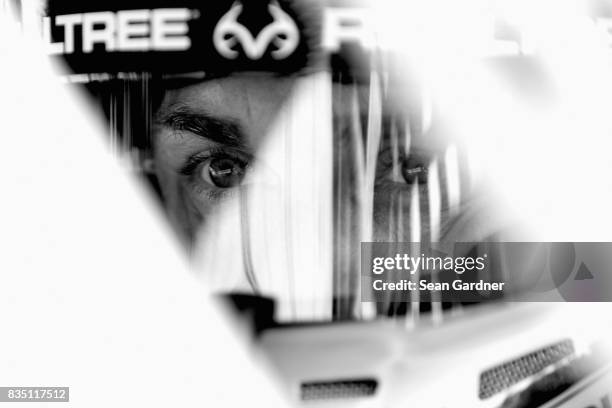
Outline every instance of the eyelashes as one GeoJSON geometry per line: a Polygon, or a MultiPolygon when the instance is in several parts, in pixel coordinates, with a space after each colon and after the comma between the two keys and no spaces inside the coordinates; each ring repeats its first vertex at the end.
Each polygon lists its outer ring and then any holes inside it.
{"type": "Polygon", "coordinates": [[[229,191],[240,185],[248,170],[253,158],[249,155],[236,149],[223,147],[216,147],[194,154],[187,159],[185,165],[178,171],[181,175],[186,177],[187,182],[195,193],[199,195],[205,194],[208,198],[213,199],[221,198],[226,195],[229,191]]]}
{"type": "Polygon", "coordinates": [[[228,159],[236,161],[246,168],[249,166],[252,160],[252,156],[236,149],[216,147],[195,154],[189,157],[186,162],[179,171],[180,174],[185,175],[193,175],[201,164],[210,159],[228,159]]]}
{"type": "Polygon", "coordinates": [[[420,185],[427,184],[428,180],[428,168],[433,159],[431,156],[423,152],[410,152],[407,156],[401,150],[394,154],[393,148],[389,147],[379,152],[376,174],[377,183],[393,182],[398,185],[412,185],[415,181],[420,185]],[[394,178],[393,175],[394,166],[397,166],[400,179],[394,178]]]}

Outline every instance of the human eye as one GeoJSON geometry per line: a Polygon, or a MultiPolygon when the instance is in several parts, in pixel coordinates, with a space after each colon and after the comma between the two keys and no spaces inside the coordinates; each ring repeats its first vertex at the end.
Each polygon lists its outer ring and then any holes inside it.
{"type": "Polygon", "coordinates": [[[404,181],[409,184],[414,184],[415,182],[420,185],[428,183],[428,170],[431,159],[426,156],[425,154],[413,152],[406,158],[401,161],[401,174],[404,181]]]}
{"type": "Polygon", "coordinates": [[[425,185],[428,183],[428,174],[429,168],[433,159],[432,155],[418,149],[411,149],[407,153],[396,146],[388,146],[379,151],[376,174],[377,184],[391,183],[399,187],[405,185],[414,185],[412,184],[425,185]]]}
{"type": "Polygon", "coordinates": [[[222,148],[216,147],[195,154],[189,157],[185,165],[181,168],[180,173],[187,178],[187,181],[193,192],[200,195],[205,194],[206,198],[215,199],[224,196],[231,190],[241,185],[246,174],[252,159],[250,155],[237,149],[231,148],[222,148]]]}

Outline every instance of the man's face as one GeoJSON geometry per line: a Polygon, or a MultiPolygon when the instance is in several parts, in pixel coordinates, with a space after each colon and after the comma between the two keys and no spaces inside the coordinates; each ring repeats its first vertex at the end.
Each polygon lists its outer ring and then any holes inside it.
{"type": "Polygon", "coordinates": [[[173,224],[187,242],[192,242],[199,227],[216,205],[237,194],[242,179],[254,158],[255,151],[265,136],[272,121],[290,92],[293,80],[286,78],[247,74],[220,79],[214,79],[178,89],[166,91],[161,105],[155,116],[153,135],[155,169],[165,201],[166,208],[173,224]]]}
{"type": "MultiPolygon", "coordinates": [[[[240,184],[248,168],[253,164],[256,154],[272,123],[289,97],[295,80],[267,75],[244,74],[236,76],[210,80],[182,88],[167,90],[160,107],[155,116],[154,137],[154,158],[156,171],[171,221],[188,243],[193,242],[199,227],[216,205],[236,196],[241,189],[240,184]]],[[[375,240],[415,240],[409,218],[411,210],[411,194],[418,193],[422,218],[427,218],[429,182],[425,170],[435,157],[443,155],[443,149],[431,136],[425,140],[414,133],[410,138],[410,152],[406,151],[406,128],[400,128],[401,116],[393,106],[387,106],[382,115],[383,126],[376,164],[373,198],[373,231],[375,240]],[[392,116],[397,116],[395,130],[389,123],[392,116]]],[[[352,102],[341,95],[353,95],[351,86],[338,85],[335,93],[338,97],[334,104],[334,115],[340,144],[337,159],[347,168],[339,173],[346,174],[344,180],[338,180],[335,194],[341,202],[347,199],[343,213],[350,215],[356,213],[358,189],[356,185],[357,173],[364,171],[355,167],[348,158],[356,155],[352,139],[345,132],[351,133],[353,110],[352,102]]],[[[448,200],[443,171],[439,179],[442,222],[448,221],[448,200]]],[[[367,101],[368,87],[359,86],[359,114],[367,118],[368,105],[367,101]]],[[[429,238],[429,221],[424,219],[419,227],[422,237],[429,238]]],[[[352,219],[349,236],[359,237],[357,221],[352,219]]],[[[336,237],[342,241],[347,237],[336,237]]]]}
{"type": "MultiPolygon", "coordinates": [[[[244,282],[245,269],[240,257],[246,245],[266,262],[270,259],[279,261],[247,268],[266,275],[270,282],[262,284],[262,293],[271,288],[283,287],[288,275],[304,275],[309,271],[299,262],[288,267],[281,260],[295,258],[313,252],[325,239],[318,235],[307,236],[309,228],[288,228],[288,226],[318,226],[324,218],[334,223],[331,229],[327,224],[321,231],[330,231],[333,248],[323,248],[322,252],[331,250],[334,263],[330,270],[334,277],[333,297],[338,298],[353,298],[359,289],[358,280],[360,242],[364,240],[387,241],[452,240],[475,241],[479,239],[478,224],[471,218],[466,222],[457,222],[460,202],[470,197],[457,190],[463,187],[457,179],[454,195],[448,179],[449,168],[459,180],[460,166],[447,159],[445,142],[432,131],[424,136],[413,113],[403,104],[389,100],[381,106],[379,115],[371,114],[370,87],[339,84],[333,85],[329,141],[323,137],[325,122],[286,107],[295,84],[295,79],[246,75],[205,81],[198,84],[167,91],[155,118],[153,137],[155,168],[168,214],[187,244],[194,244],[199,235],[204,238],[195,248],[208,263],[214,258],[223,258],[223,288],[255,288],[255,284],[244,282]],[[277,146],[274,132],[268,137],[274,120],[279,120],[280,133],[286,138],[308,137],[319,142],[299,151],[286,151],[285,143],[277,146]],[[198,229],[214,215],[222,228],[210,242],[198,229]],[[374,133],[369,123],[379,123],[380,133],[375,145],[368,142],[374,133]],[[289,252],[284,238],[298,237],[301,244],[289,252]],[[329,183],[303,182],[322,175],[332,178],[329,183]],[[242,222],[249,222],[249,240],[243,241],[242,222]],[[324,160],[331,160],[329,173],[317,172],[317,166],[325,168],[324,160]],[[243,180],[244,176],[263,169],[266,175],[243,180]],[[329,200],[317,201],[318,193],[332,195],[329,200]],[[240,210],[216,213],[217,207],[240,210]],[[285,128],[284,119],[295,125],[285,128]],[[271,143],[262,151],[263,140],[271,143]],[[429,172],[434,161],[438,170],[429,172]],[[242,195],[248,189],[254,194],[242,195]],[[225,258],[232,258],[232,267],[225,258]],[[330,186],[320,191],[316,187],[330,186]]],[[[317,92],[313,102],[319,110],[320,96],[317,92]]],[[[204,269],[214,271],[218,269],[205,263],[204,269]]]]}

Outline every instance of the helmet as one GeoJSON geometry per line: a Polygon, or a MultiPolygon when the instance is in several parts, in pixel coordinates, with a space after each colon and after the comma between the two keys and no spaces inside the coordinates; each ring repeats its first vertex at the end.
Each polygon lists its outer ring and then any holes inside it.
{"type": "MultiPolygon", "coordinates": [[[[582,312],[604,317],[603,308],[584,309],[574,305],[508,304],[508,300],[533,300],[530,273],[555,265],[554,248],[527,246],[513,266],[524,273],[512,274],[503,261],[516,247],[499,244],[525,235],[488,188],[487,175],[463,138],[467,130],[483,131],[481,126],[464,126],[470,119],[470,100],[446,98],[435,78],[442,61],[427,53],[422,60],[376,46],[366,21],[378,15],[357,4],[286,1],[219,1],[209,5],[194,1],[166,4],[133,0],[119,3],[47,2],[40,25],[50,55],[65,66],[64,82],[82,85],[98,104],[109,124],[110,143],[149,187],[193,262],[194,270],[215,292],[241,294],[236,300],[266,307],[267,315],[257,325],[261,349],[281,373],[289,391],[297,401],[313,400],[378,405],[495,406],[512,403],[525,387],[579,359],[601,332],[578,318],[582,312]],[[505,282],[512,290],[489,291],[464,277],[468,293],[445,279],[463,274],[468,263],[478,281],[505,282]],[[416,285],[416,291],[376,290],[377,273],[370,266],[375,258],[383,260],[387,283],[416,285]],[[437,385],[456,384],[451,393],[434,392],[437,385]],[[422,263],[411,270],[393,259],[422,263]],[[466,102],[449,109],[448,100],[466,102]],[[274,310],[262,298],[274,299],[274,310]],[[424,267],[430,259],[438,267],[424,267]]],[[[470,64],[452,66],[459,73],[510,73],[511,90],[525,82],[537,101],[547,101],[550,93],[541,68],[510,29],[502,32],[502,41],[511,54],[488,56],[475,72],[470,64]]],[[[556,300],[568,299],[559,288],[582,269],[575,255],[562,283],[552,276],[553,290],[556,300]]],[[[594,384],[609,380],[601,365],[591,363],[583,375],[572,379],[587,379],[594,384]]],[[[561,262],[570,263],[562,250],[561,262]]]]}

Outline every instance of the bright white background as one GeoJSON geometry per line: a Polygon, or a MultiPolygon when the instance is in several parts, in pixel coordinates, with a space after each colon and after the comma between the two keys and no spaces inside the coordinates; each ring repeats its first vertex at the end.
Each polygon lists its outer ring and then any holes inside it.
{"type": "Polygon", "coordinates": [[[248,350],[207,297],[204,290],[191,275],[171,235],[134,181],[128,179],[105,148],[102,126],[83,112],[86,102],[68,96],[52,77],[43,56],[29,48],[5,20],[0,23],[0,386],[70,386],[70,406],[181,406],[219,406],[278,405],[277,395],[268,384],[268,377],[255,369],[248,350]]]}

